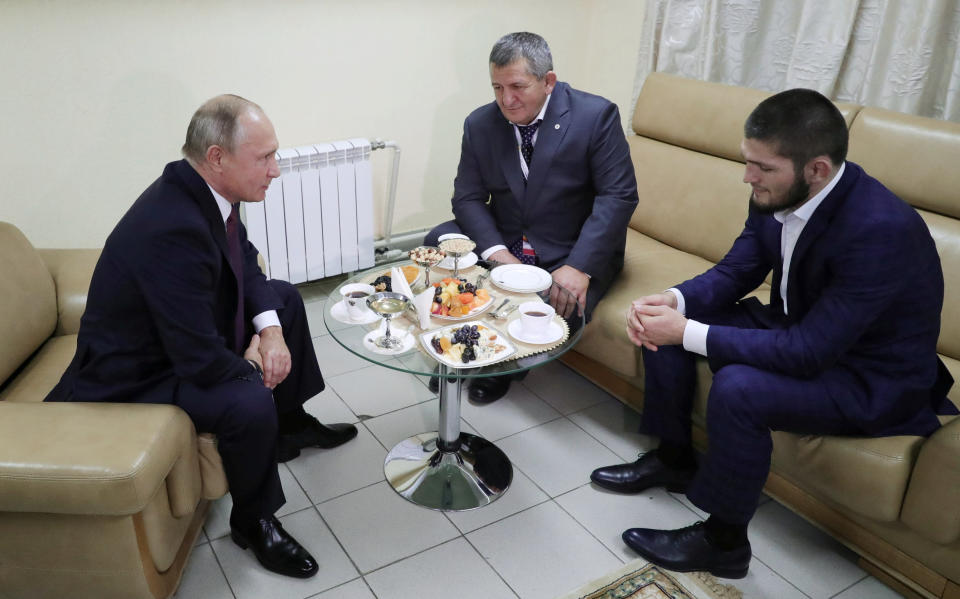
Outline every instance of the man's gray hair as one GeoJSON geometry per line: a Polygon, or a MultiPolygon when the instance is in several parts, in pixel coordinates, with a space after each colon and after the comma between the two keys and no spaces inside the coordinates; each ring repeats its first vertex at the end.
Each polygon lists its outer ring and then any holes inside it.
{"type": "Polygon", "coordinates": [[[208,148],[214,145],[219,146],[232,153],[242,136],[242,127],[237,124],[240,116],[250,111],[264,112],[257,104],[233,94],[224,94],[213,98],[204,103],[194,114],[189,124],[182,153],[192,163],[201,164],[205,161],[208,148]]]}
{"type": "Polygon", "coordinates": [[[501,37],[494,45],[490,55],[489,62],[496,67],[504,67],[521,58],[526,59],[527,71],[539,80],[543,79],[549,71],[553,70],[552,56],[548,45],[545,39],[539,35],[528,32],[514,32],[501,37]]]}

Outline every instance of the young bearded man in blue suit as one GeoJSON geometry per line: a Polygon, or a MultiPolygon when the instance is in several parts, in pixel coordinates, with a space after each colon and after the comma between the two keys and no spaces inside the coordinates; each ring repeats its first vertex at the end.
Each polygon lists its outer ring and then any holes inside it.
{"type": "MultiPolygon", "coordinates": [[[[440,234],[462,232],[475,241],[481,257],[495,262],[535,264],[551,272],[553,282],[571,293],[555,295],[557,312],[566,316],[579,308],[587,318],[622,268],[627,226],[638,200],[634,171],[617,106],[603,98],[574,89],[556,79],[549,46],[541,36],[521,31],[506,35],[496,42],[489,57],[490,78],[496,100],[473,111],[465,120],[461,154],[452,201],[455,220],[439,225],[426,236],[425,244],[435,245],[440,234]]],[[[485,404],[500,398],[508,391],[510,376],[473,379],[469,392],[471,399],[485,404]]]]}
{"type": "Polygon", "coordinates": [[[753,187],[746,226],[728,253],[714,268],[663,293],[639,298],[629,308],[627,333],[642,350],[646,374],[643,432],[660,437],[660,446],[633,463],[597,469],[590,478],[599,486],[623,492],[637,492],[657,486],[684,492],[693,503],[711,515],[707,521],[681,530],[629,529],[622,539],[647,560],[677,571],[705,570],[724,577],[745,577],[751,557],[746,528],[755,511],[770,465],[772,430],[819,435],[928,435],[938,427],[937,410],[950,410],[944,396],[953,382],[936,353],[944,286],[939,256],[929,231],[917,212],[853,163],[845,161],[848,135],[844,118],[828,99],[812,90],[794,89],[773,96],[759,104],[746,121],[741,149],[746,163],[744,181],[753,187]],[[696,355],[705,355],[714,374],[707,407],[708,452],[697,468],[690,438],[696,355]],[[774,272],[769,306],[745,297],[774,272]]]}
{"type": "Polygon", "coordinates": [[[295,577],[312,577],[319,567],[311,555],[285,531],[273,514],[285,501],[276,463],[295,458],[305,446],[333,447],[354,438],[357,429],[348,423],[325,427],[304,411],[302,404],[324,388],[301,297],[290,283],[266,279],[258,265],[256,248],[247,241],[245,228],[238,220],[239,202],[262,202],[270,182],[280,174],[275,157],[277,142],[273,127],[259,106],[237,96],[225,95],[212,98],[193,114],[183,149],[185,159],[168,164],[161,176],[140,196],[109,235],[93,275],[73,361],[46,401],[100,401],[174,404],[189,414],[199,431],[215,433],[233,502],[230,524],[233,540],[243,548],[250,546],[259,561],[269,570],[295,577]]]}

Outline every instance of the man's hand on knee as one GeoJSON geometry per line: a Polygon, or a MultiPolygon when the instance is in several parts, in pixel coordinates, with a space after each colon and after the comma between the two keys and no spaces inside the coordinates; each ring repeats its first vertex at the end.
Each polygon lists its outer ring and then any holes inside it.
{"type": "Polygon", "coordinates": [[[582,312],[582,308],[585,304],[587,291],[591,279],[583,272],[568,265],[563,265],[551,273],[555,285],[551,290],[551,303],[559,314],[565,319],[574,313],[574,309],[579,307],[578,313],[582,312]],[[561,292],[556,286],[566,289],[570,294],[561,292]]]}
{"type": "Polygon", "coordinates": [[[283,337],[281,327],[277,326],[265,327],[260,331],[258,352],[263,365],[264,375],[264,384],[272,389],[286,378],[291,369],[291,356],[283,337]]]}

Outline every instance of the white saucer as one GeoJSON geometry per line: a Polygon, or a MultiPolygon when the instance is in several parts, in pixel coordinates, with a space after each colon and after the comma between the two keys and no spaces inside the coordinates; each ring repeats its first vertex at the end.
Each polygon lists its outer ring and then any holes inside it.
{"type": "Polygon", "coordinates": [[[364,312],[364,317],[360,319],[354,319],[350,317],[344,300],[343,299],[331,308],[331,316],[341,322],[348,324],[368,324],[376,321],[380,317],[375,313],[367,308],[364,312]]]}
{"type": "Polygon", "coordinates": [[[363,344],[364,348],[377,354],[390,355],[396,355],[408,352],[416,346],[417,339],[416,336],[406,331],[391,326],[391,337],[396,337],[402,342],[401,346],[394,349],[386,349],[378,347],[375,343],[375,340],[384,334],[384,327],[381,327],[366,334],[363,339],[363,344]]]}
{"type": "Polygon", "coordinates": [[[564,333],[563,328],[555,321],[550,322],[544,334],[539,337],[531,337],[523,333],[521,319],[517,318],[508,324],[508,332],[512,337],[521,342],[529,344],[545,344],[552,343],[562,338],[564,333]]]}
{"type": "MultiPolygon", "coordinates": [[[[471,252],[459,258],[458,268],[461,270],[468,268],[476,264],[478,260],[477,253],[471,252]]],[[[454,258],[449,256],[448,256],[431,268],[439,268],[452,271],[454,268],[454,258]]]]}

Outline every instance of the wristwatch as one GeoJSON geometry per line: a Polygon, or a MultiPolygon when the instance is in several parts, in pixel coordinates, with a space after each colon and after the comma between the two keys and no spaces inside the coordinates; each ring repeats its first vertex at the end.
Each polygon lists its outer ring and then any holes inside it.
{"type": "Polygon", "coordinates": [[[261,380],[265,379],[264,378],[264,373],[262,367],[255,361],[251,359],[247,359],[247,362],[253,366],[261,380]]]}

